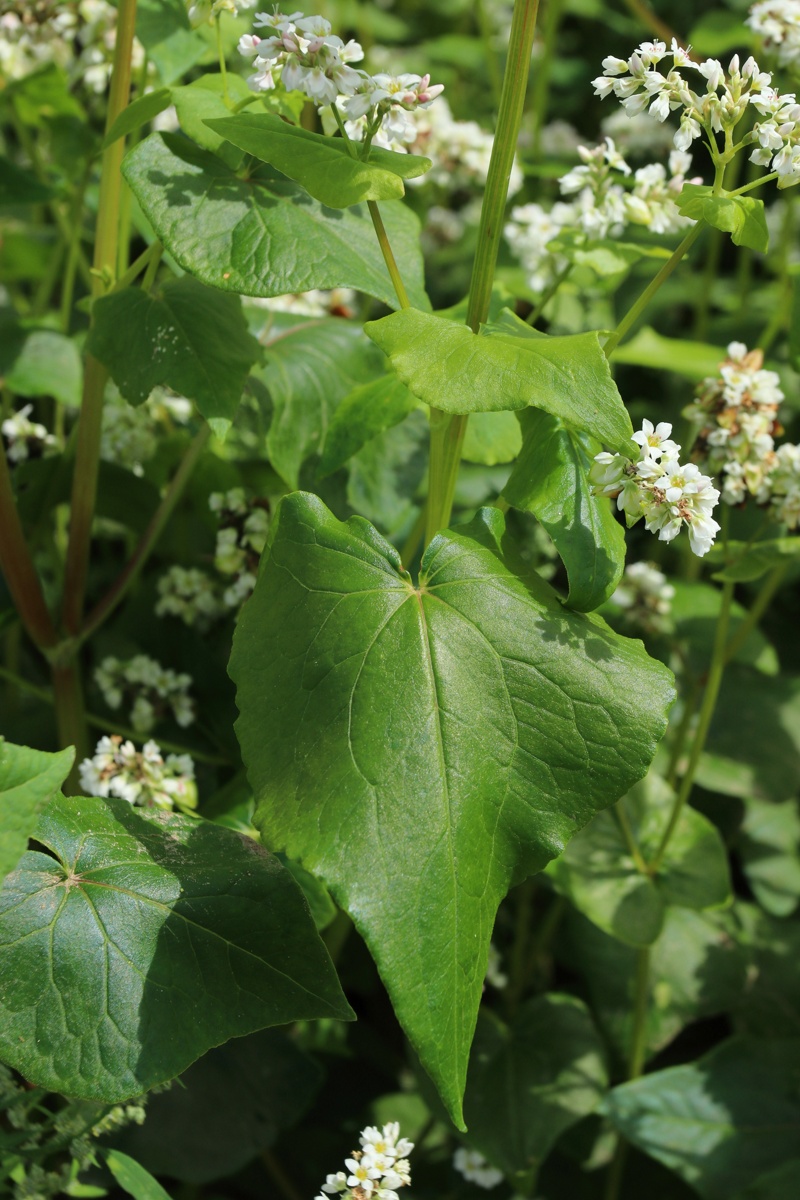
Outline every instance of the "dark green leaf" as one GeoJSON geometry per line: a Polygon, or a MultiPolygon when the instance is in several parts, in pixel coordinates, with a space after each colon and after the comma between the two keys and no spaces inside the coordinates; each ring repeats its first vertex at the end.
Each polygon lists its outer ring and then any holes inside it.
{"type": "Polygon", "coordinates": [[[786,917],[795,910],[800,900],[800,813],[795,799],[777,803],[758,801],[748,797],[738,847],[746,877],[755,897],[766,911],[778,917],[786,917]]]}
{"type": "MultiPolygon", "coordinates": [[[[800,536],[772,539],[752,544],[747,542],[729,541],[724,556],[725,566],[714,573],[714,578],[721,581],[746,582],[757,580],[774,567],[790,565],[800,561],[800,536]]],[[[713,557],[718,560],[723,558],[722,548],[713,557]]]]}
{"type": "Polygon", "coordinates": [[[597,437],[603,444],[626,449],[633,431],[628,414],[615,386],[597,332],[553,338],[537,335],[524,325],[512,335],[489,330],[477,336],[464,325],[412,309],[405,309],[364,326],[367,333],[386,353],[401,380],[425,403],[451,414],[522,409],[530,406],[542,409],[597,437]]]}
{"type": "Polygon", "coordinates": [[[205,419],[227,423],[235,416],[249,370],[261,354],[259,344],[248,331],[239,299],[218,290],[207,288],[189,276],[167,281],[158,293],[147,294],[138,288],[127,288],[96,301],[87,349],[106,366],[125,399],[140,405],[157,385],[167,385],[195,402],[205,419]]]}
{"type": "Polygon", "coordinates": [[[149,58],[156,66],[163,82],[170,85],[204,57],[208,51],[208,45],[199,33],[191,29],[186,7],[182,0],[138,0],[136,15],[136,35],[146,50],[149,58]]]}
{"type": "Polygon", "coordinates": [[[456,1121],[461,1121],[461,1099],[495,911],[511,882],[541,868],[590,817],[620,796],[645,772],[663,728],[672,690],[670,673],[646,656],[640,643],[619,638],[597,617],[568,613],[545,582],[504,560],[498,544],[505,526],[497,509],[485,509],[462,531],[437,535],[423,556],[419,587],[402,571],[397,552],[359,517],[342,525],[315,496],[296,493],[281,501],[255,592],[241,613],[230,669],[238,688],[238,734],[259,808],[255,817],[264,837],[323,879],[365,937],[390,993],[396,1012],[456,1121]]]}
{"type": "Polygon", "coordinates": [[[328,475],[342,466],[372,438],[402,422],[419,404],[415,396],[392,374],[384,375],[356,388],[341,401],[334,413],[328,429],[319,470],[321,476],[328,475]]]}
{"type": "Polygon", "coordinates": [[[727,354],[724,348],[704,343],[665,337],[649,327],[640,328],[634,337],[616,348],[614,352],[614,363],[630,364],[661,371],[667,370],[697,381],[717,374],[721,363],[727,354]]]}
{"type": "Polygon", "coordinates": [[[769,1171],[796,1157],[800,1136],[800,1041],[763,1041],[753,1038],[736,1038],[722,1044],[692,1064],[662,1070],[612,1090],[602,1106],[614,1125],[631,1143],[675,1171],[707,1200],[727,1200],[769,1171]]]}
{"type": "Polygon", "coordinates": [[[728,193],[714,194],[711,186],[686,183],[675,202],[681,214],[694,220],[704,220],[712,227],[731,234],[734,244],[746,247],[765,254],[769,245],[769,236],[765,218],[763,201],[749,196],[736,196],[728,193]]]}
{"type": "Polygon", "coordinates": [[[292,1125],[307,1107],[321,1080],[321,1069],[280,1030],[265,1030],[245,1038],[236,1038],[206,1054],[180,1077],[180,1085],[149,1098],[145,1125],[128,1127],[119,1138],[119,1145],[155,1175],[165,1175],[185,1183],[203,1185],[234,1173],[273,1143],[280,1129],[292,1125]]]}
{"type": "Polygon", "coordinates": [[[69,1095],[118,1103],[178,1074],[205,1051],[231,1037],[301,1018],[328,1016],[347,1019],[350,1014],[333,969],[296,884],[278,862],[249,839],[190,817],[133,810],[125,801],[59,797],[42,812],[34,837],[53,853],[29,852],[6,880],[0,899],[0,1013],[0,1055],[33,1083],[69,1095]]]}
{"type": "Polygon", "coordinates": [[[335,208],[346,208],[361,202],[398,199],[404,195],[403,179],[418,177],[431,167],[430,160],[410,154],[399,154],[377,148],[372,149],[369,162],[353,157],[344,139],[324,136],[287,123],[278,117],[264,113],[241,113],[206,122],[220,137],[275,168],[299,184],[320,203],[335,208]]]}
{"type": "Polygon", "coordinates": [[[68,775],[75,757],[75,750],[71,747],[57,753],[49,753],[11,744],[0,737],[0,878],[4,877],[16,864],[25,851],[40,811],[59,789],[68,775]]]}
{"type": "Polygon", "coordinates": [[[800,1192],[800,1157],[788,1162],[775,1170],[769,1171],[744,1191],[736,1195],[735,1200],[796,1200],[800,1192]]]}
{"type": "Polygon", "coordinates": [[[53,190],[39,181],[35,174],[18,166],[4,156],[0,156],[0,207],[41,203],[52,198],[54,194],[53,190]]]}
{"type": "MultiPolygon", "coordinates": [[[[395,307],[397,300],[366,207],[343,211],[324,208],[294,184],[257,175],[246,179],[235,175],[220,159],[174,136],[154,134],[135,147],[125,159],[123,172],[155,232],[181,267],[208,285],[244,294],[267,297],[319,288],[354,287],[395,307]]],[[[424,289],[417,217],[404,205],[388,205],[382,216],[412,302],[419,307],[430,308],[424,289]]]]}
{"type": "Polygon", "coordinates": [[[620,811],[601,813],[570,842],[563,854],[546,868],[557,889],[602,930],[636,947],[652,944],[660,934],[668,904],[700,910],[728,905],[731,898],[727,853],[717,828],[695,810],[684,807],[658,873],[654,877],[637,867],[622,824],[626,820],[645,863],[655,859],[674,801],[674,793],[658,776],[651,774],[618,803],[620,811]]]}
{"type": "Polygon", "coordinates": [[[139,96],[123,109],[114,122],[105,137],[103,145],[107,147],[119,139],[149,123],[172,103],[172,93],[169,88],[163,87],[139,96]]]}
{"type": "Polygon", "coordinates": [[[169,1194],[148,1171],[132,1158],[118,1150],[109,1150],[103,1156],[109,1169],[121,1188],[136,1200],[170,1200],[169,1194]]]}
{"type": "Polygon", "coordinates": [[[569,581],[568,606],[581,611],[591,611],[609,598],[622,576],[625,560],[625,533],[607,498],[594,496],[588,474],[594,457],[602,448],[594,439],[541,410],[531,410],[520,414],[524,442],[521,454],[504,489],[504,498],[513,506],[533,513],[552,539],[566,567],[569,581]]]}
{"type": "Polygon", "coordinates": [[[516,458],[522,447],[522,436],[519,423],[514,413],[508,412],[473,413],[468,423],[462,449],[462,459],[470,462],[493,466],[499,463],[510,463],[516,458]]]}
{"type": "Polygon", "coordinates": [[[273,415],[267,438],[269,458],[276,470],[291,488],[297,488],[301,464],[312,454],[321,454],[325,446],[328,428],[339,403],[356,387],[374,378],[382,369],[380,359],[358,325],[338,318],[303,322],[280,336],[266,346],[265,365],[254,374],[268,388],[273,404],[273,415]]]}
{"type": "Polygon", "coordinates": [[[735,1009],[736,1028],[761,1037],[800,1037],[800,923],[795,919],[774,919],[752,904],[738,903],[735,910],[739,925],[736,936],[742,950],[749,958],[746,986],[741,989],[735,1009]]]}
{"type": "Polygon", "coordinates": [[[470,1061],[464,1108],[471,1142],[512,1181],[534,1175],[561,1133],[597,1108],[608,1083],[602,1043],[585,1004],[570,996],[551,993],[528,1001],[519,1010],[509,1027],[488,1011],[479,1020],[470,1061]]]}

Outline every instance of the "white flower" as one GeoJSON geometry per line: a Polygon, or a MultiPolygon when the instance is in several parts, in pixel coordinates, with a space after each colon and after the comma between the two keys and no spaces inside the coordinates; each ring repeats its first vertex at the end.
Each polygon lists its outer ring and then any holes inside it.
{"type": "Polygon", "coordinates": [[[149,740],[138,753],[132,741],[124,741],[118,734],[101,738],[96,747],[94,756],[83,760],[79,767],[80,785],[89,796],[116,797],[140,806],[170,810],[175,806],[187,810],[195,809],[197,802],[193,760],[187,755],[168,755],[165,761],[157,744],[149,740]]]}
{"type": "Polygon", "coordinates": [[[490,1165],[480,1152],[466,1147],[459,1147],[455,1152],[453,1158],[453,1166],[467,1181],[487,1190],[495,1187],[504,1180],[503,1173],[496,1168],[490,1165]]]}
{"type": "Polygon", "coordinates": [[[58,444],[56,439],[42,424],[29,420],[34,405],[28,404],[3,421],[0,427],[0,432],[6,444],[6,450],[9,461],[13,463],[24,461],[30,457],[38,457],[52,449],[56,449],[58,444]]]}
{"type": "Polygon", "coordinates": [[[95,671],[94,678],[103,695],[105,702],[113,709],[119,708],[125,696],[129,697],[132,703],[130,718],[134,729],[139,733],[148,733],[159,718],[170,709],[177,723],[183,726],[191,724],[195,718],[194,703],[188,693],[192,681],[190,675],[163,668],[156,660],[144,655],[137,655],[125,662],[110,656],[104,659],[95,671]]]}
{"type": "Polygon", "coordinates": [[[625,611],[626,620],[646,632],[656,633],[669,632],[672,627],[670,616],[675,590],[668,582],[666,577],[653,563],[637,562],[626,566],[623,578],[610,599],[625,611]]]}
{"type": "Polygon", "coordinates": [[[374,1200],[398,1200],[397,1191],[411,1183],[407,1156],[413,1148],[413,1143],[400,1136],[399,1122],[389,1122],[382,1127],[368,1126],[360,1132],[360,1148],[344,1161],[347,1172],[341,1171],[328,1175],[317,1200],[326,1200],[326,1194],[331,1195],[346,1193],[349,1200],[363,1200],[366,1196],[374,1200]]]}

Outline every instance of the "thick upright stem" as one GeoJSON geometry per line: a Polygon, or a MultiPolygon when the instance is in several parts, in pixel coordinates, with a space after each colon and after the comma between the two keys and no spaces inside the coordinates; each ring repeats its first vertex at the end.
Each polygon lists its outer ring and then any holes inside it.
{"type": "MultiPolygon", "coordinates": [[[[107,377],[105,369],[89,355],[87,359],[79,424],[72,494],[70,529],[65,575],[63,621],[68,632],[77,633],[83,610],[89,554],[91,529],[96,497],[104,390],[107,377]]],[[[124,139],[119,138],[103,151],[93,266],[92,295],[99,296],[104,290],[106,280],[114,278],[117,266],[121,186],[121,164],[124,151],[124,139]]],[[[130,93],[131,55],[136,13],[136,0],[120,0],[112,76],[106,124],[107,131],[127,105],[130,93]]]]}
{"type": "MultiPolygon", "coordinates": [[[[506,65],[497,123],[480,218],[477,249],[473,267],[466,323],[476,335],[488,316],[497,258],[502,231],[509,183],[527,91],[532,48],[538,10],[538,0],[515,0],[506,65]]],[[[468,416],[451,416],[431,410],[431,449],[426,543],[449,522],[456,480],[468,416]]]]}

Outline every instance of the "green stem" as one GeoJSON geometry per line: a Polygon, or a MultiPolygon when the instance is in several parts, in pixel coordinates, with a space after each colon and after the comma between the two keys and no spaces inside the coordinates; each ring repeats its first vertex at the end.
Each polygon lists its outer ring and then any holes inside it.
{"type": "Polygon", "coordinates": [[[59,743],[62,747],[74,746],[76,752],[73,767],[64,785],[64,790],[69,794],[74,794],[78,788],[78,767],[80,762],[91,753],[86,719],[80,668],[77,660],[65,665],[52,667],[53,690],[59,743]]]}
{"type": "Polygon", "coordinates": [[[416,553],[425,531],[426,521],[426,505],[423,505],[400,552],[401,562],[406,569],[416,553]]]}
{"type": "Polygon", "coordinates": [[[648,868],[634,834],[623,798],[614,806],[614,813],[619,824],[630,855],[638,871],[644,875],[648,875],[648,868]]]}
{"type": "Polygon", "coordinates": [[[526,319],[527,323],[534,327],[541,316],[546,306],[555,295],[559,289],[561,285],[568,277],[574,268],[575,263],[569,263],[555,278],[545,291],[539,302],[526,319]]]}
{"type": "Polygon", "coordinates": [[[636,321],[665,281],[669,278],[681,260],[697,239],[705,227],[705,221],[699,220],[688,233],[656,275],[630,308],[606,342],[604,348],[606,357],[610,358],[620,341],[636,321]]]}
{"type": "Polygon", "coordinates": [[[729,193],[730,196],[740,196],[758,188],[767,183],[777,179],[779,177],[777,172],[772,172],[729,193]]]}
{"type": "Polygon", "coordinates": [[[761,619],[782,582],[787,568],[785,564],[779,564],[768,573],[756,598],[746,617],[738,627],[725,648],[724,659],[726,664],[736,657],[761,619]]]}
{"type": "Polygon", "coordinates": [[[410,308],[410,302],[386,232],[376,201],[367,201],[368,207],[380,248],[396,294],[401,308],[410,308]]]}
{"type": "MultiPolygon", "coordinates": [[[[96,498],[104,391],[108,372],[94,359],[87,355],[82,403],[79,421],[72,494],[70,531],[65,572],[63,618],[67,632],[75,634],[80,627],[85,595],[92,523],[96,498]]],[[[98,297],[104,290],[104,279],[114,277],[117,265],[121,186],[121,165],[126,139],[120,138],[103,150],[92,282],[92,297],[98,297]]],[[[114,58],[106,122],[107,132],[127,105],[130,93],[131,55],[135,24],[136,0],[119,0],[114,58]]]]}
{"type": "Polygon", "coordinates": [[[81,245],[81,218],[87,177],[85,176],[80,187],[76,189],[70,213],[70,221],[71,233],[67,251],[60,301],[59,320],[60,329],[65,334],[69,333],[75,283],[81,245]]]}
{"type": "MultiPolygon", "coordinates": [[[[643,1073],[647,1044],[646,1039],[650,973],[650,950],[648,946],[637,950],[633,1014],[633,1024],[627,1069],[627,1078],[632,1081],[640,1077],[643,1073]]],[[[618,1136],[614,1154],[609,1170],[603,1200],[619,1200],[628,1152],[628,1143],[622,1136],[618,1136]]]]}
{"type": "Polygon", "coordinates": [[[145,292],[149,293],[155,281],[163,252],[163,245],[159,242],[155,242],[151,248],[151,253],[141,284],[141,289],[145,292]]]}
{"type": "Polygon", "coordinates": [[[117,292],[131,285],[143,270],[148,268],[154,257],[159,261],[164,250],[162,245],[157,239],[138,257],[123,275],[119,277],[111,290],[112,293],[117,292]]]}
{"type": "Polygon", "coordinates": [[[681,45],[681,41],[670,27],[642,0],[625,0],[626,6],[642,23],[648,29],[669,46],[673,38],[681,45]]]}
{"type": "MultiPolygon", "coordinates": [[[[508,189],[527,91],[532,48],[538,10],[538,0],[515,0],[496,131],[492,149],[478,232],[478,241],[472,274],[466,322],[476,336],[488,317],[497,258],[502,232],[508,189]]],[[[431,408],[431,442],[426,542],[449,523],[456,480],[468,416],[451,416],[431,408]]]]}
{"type": "Polygon", "coordinates": [[[685,804],[691,792],[697,767],[703,752],[720,689],[726,661],[727,638],[734,587],[733,583],[724,583],[712,657],[696,730],[686,771],[682,778],[669,819],[655,856],[648,866],[651,876],[657,875],[685,804]]]}
{"type": "Polygon", "coordinates": [[[215,17],[215,30],[217,51],[223,87],[223,95],[226,105],[230,105],[230,99],[228,87],[227,72],[227,67],[222,42],[220,22],[220,14],[215,17]]]}
{"type": "Polygon", "coordinates": [[[75,649],[95,633],[117,607],[139,575],[183,493],[193,470],[210,437],[210,427],[205,423],[195,436],[171,482],[167,491],[128,562],[110,589],[92,611],[81,628],[80,634],[69,644],[75,649]]]}
{"type": "Polygon", "coordinates": [[[5,579],[12,601],[29,636],[40,649],[52,648],[59,638],[47,607],[39,578],[25,538],[15,502],[5,448],[0,437],[0,569],[5,579]]]}
{"type": "Polygon", "coordinates": [[[533,134],[532,148],[534,157],[538,158],[540,154],[541,131],[545,121],[550,78],[555,55],[556,44],[564,8],[565,0],[548,0],[545,11],[543,38],[544,42],[543,52],[537,61],[537,67],[534,77],[531,108],[532,112],[533,134]]]}

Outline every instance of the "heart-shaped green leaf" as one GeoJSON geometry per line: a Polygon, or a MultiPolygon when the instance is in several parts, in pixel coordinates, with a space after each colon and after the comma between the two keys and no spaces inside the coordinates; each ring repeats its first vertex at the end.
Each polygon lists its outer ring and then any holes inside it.
{"type": "Polygon", "coordinates": [[[321,203],[334,208],[346,208],[361,202],[398,199],[404,195],[403,179],[419,177],[430,168],[431,162],[426,158],[374,148],[366,162],[355,157],[343,139],[323,136],[288,123],[273,115],[261,113],[242,113],[237,115],[207,120],[206,124],[221,137],[258,159],[269,164],[305,188],[307,192],[321,203]]]}
{"type": "Polygon", "coordinates": [[[239,405],[247,375],[261,353],[259,344],[248,331],[239,299],[216,289],[208,288],[189,276],[167,281],[159,292],[148,294],[137,288],[127,288],[96,301],[86,349],[105,365],[124,397],[135,406],[145,401],[155,386],[164,385],[195,401],[201,414],[211,421],[231,422],[239,405]]]}
{"type": "Polygon", "coordinates": [[[465,1099],[465,1114],[471,1141],[517,1186],[534,1177],[559,1135],[597,1108],[608,1083],[603,1044],[585,1004],[571,996],[549,993],[524,1003],[508,1027],[489,1011],[480,1016],[471,1056],[465,1099]]]}
{"type": "Polygon", "coordinates": [[[668,904],[701,910],[730,904],[731,886],[726,848],[716,827],[696,810],[684,807],[658,873],[652,876],[643,867],[656,856],[674,799],[672,791],[659,777],[652,774],[633,788],[614,812],[602,812],[572,840],[562,855],[546,868],[557,889],[600,928],[630,945],[650,945],[660,934],[668,904]],[[639,862],[633,857],[638,850],[639,862]]]}
{"type": "Polygon", "coordinates": [[[455,1120],[461,1123],[461,1099],[496,909],[512,882],[542,868],[593,815],[623,794],[648,768],[673,696],[671,674],[636,642],[615,635],[599,617],[569,613],[545,582],[503,558],[499,543],[505,525],[498,509],[484,509],[468,528],[438,535],[425,552],[418,587],[402,569],[397,552],[361,517],[339,523],[317,497],[297,492],[281,501],[256,589],[239,618],[230,670],[238,688],[238,734],[258,806],[255,819],[265,839],[324,880],[366,939],[394,1002],[394,1009],[455,1120]]]}
{"type": "Polygon", "coordinates": [[[0,879],[11,871],[25,851],[40,811],[59,789],[70,771],[75,755],[74,748],[70,747],[58,753],[47,753],[9,743],[0,736],[0,879]]]}
{"type": "Polygon", "coordinates": [[[749,196],[737,196],[723,192],[715,194],[711,186],[686,183],[675,202],[682,215],[697,220],[704,220],[712,227],[731,234],[734,244],[747,247],[765,254],[769,245],[769,237],[763,201],[749,196]]]}
{"type": "Polygon", "coordinates": [[[568,605],[580,611],[591,611],[608,599],[622,576],[625,560],[625,533],[607,498],[594,495],[589,477],[593,456],[602,449],[595,440],[542,410],[529,410],[519,415],[524,439],[522,450],[503,492],[504,498],[513,506],[531,511],[551,537],[566,567],[569,581],[568,605]]]}
{"type": "Polygon", "coordinates": [[[53,853],[29,852],[5,881],[0,900],[0,1056],[35,1084],[72,1096],[118,1103],[178,1074],[213,1045],[266,1026],[320,1016],[348,1019],[351,1014],[297,884],[279,863],[249,838],[198,820],[172,814],[137,811],[124,801],[59,797],[42,812],[34,837],[53,853]]]}
{"type": "Polygon", "coordinates": [[[588,432],[607,445],[626,450],[633,431],[628,413],[616,388],[596,332],[560,337],[543,337],[521,323],[504,325],[499,333],[492,326],[477,336],[466,326],[441,317],[407,308],[365,325],[365,331],[385,351],[400,379],[424,402],[437,409],[457,414],[537,407],[588,432]]]}
{"type": "MultiPolygon", "coordinates": [[[[268,297],[318,288],[351,287],[375,296],[393,308],[398,302],[366,206],[343,211],[325,208],[295,184],[269,177],[266,167],[248,179],[236,175],[217,156],[199,149],[180,136],[152,134],[129,152],[122,170],[152,228],[179,265],[208,285],[241,294],[268,297]]],[[[405,205],[388,205],[382,216],[412,303],[421,308],[431,307],[424,290],[418,219],[405,205]]]]}

